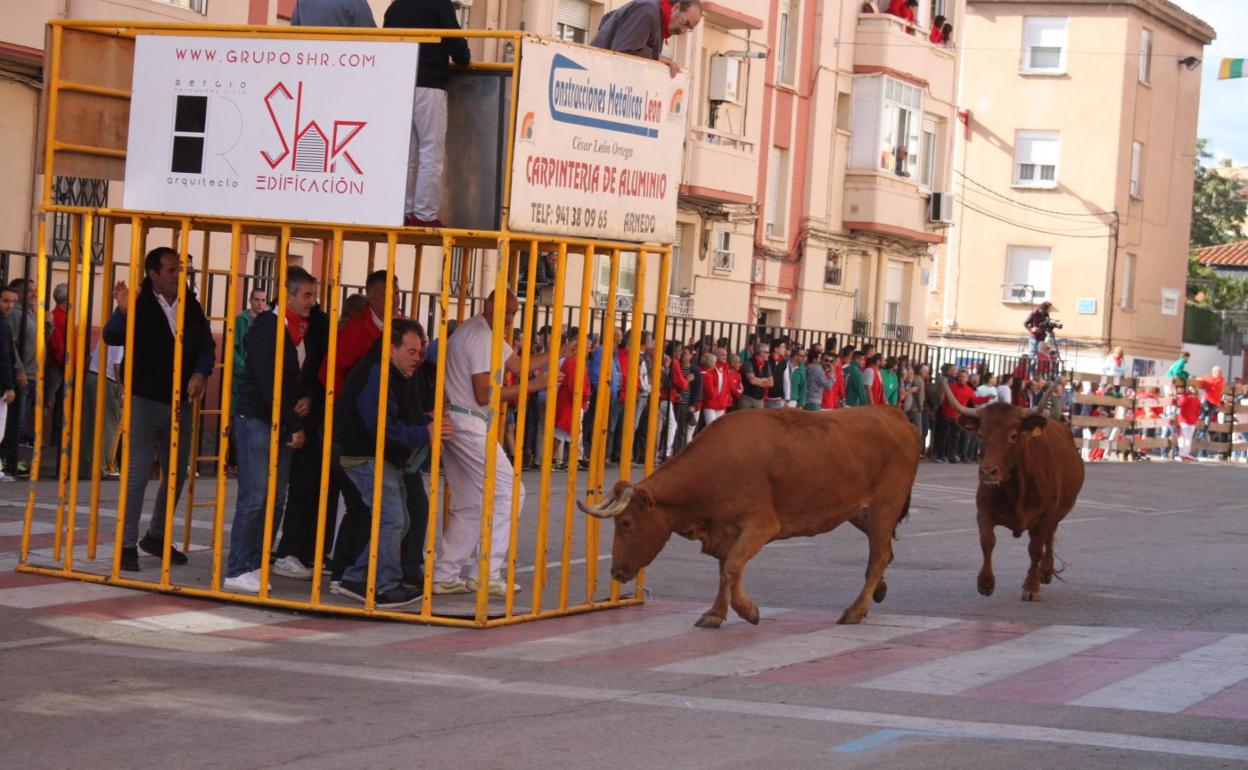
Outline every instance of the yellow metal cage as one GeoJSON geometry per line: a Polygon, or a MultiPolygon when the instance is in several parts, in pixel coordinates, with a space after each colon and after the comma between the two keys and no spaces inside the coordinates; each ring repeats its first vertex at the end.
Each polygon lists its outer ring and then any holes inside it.
{"type": "MultiPolygon", "coordinates": [[[[431,336],[446,341],[450,319],[463,319],[470,305],[465,281],[452,282],[455,249],[486,249],[496,253],[493,285],[519,293],[522,302],[520,396],[512,407],[502,403],[504,324],[492,323],[491,390],[486,447],[501,439],[509,407],[515,409],[514,487],[519,488],[531,369],[530,353],[539,302],[532,279],[522,289],[519,274],[535,275],[540,251],[556,254],[547,385],[554,394],[565,315],[577,314],[578,341],[571,403],[581,404],[588,330],[596,317],[601,324],[604,356],[614,354],[621,253],[637,253],[633,295],[645,299],[648,263],[657,283],[653,336],[664,339],[671,247],[510,232],[504,207],[497,230],[393,228],[205,216],[59,205],[53,200],[52,177],[67,173],[117,178],[126,154],[124,120],[135,36],[145,34],[427,42],[452,35],[514,44],[514,62],[474,66],[512,73],[504,189],[509,189],[515,96],[525,36],[511,32],[354,30],[195,26],[56,21],[50,24],[43,163],[44,182],[34,279],[44,293],[51,268],[46,217],[58,213],[71,221],[70,259],[60,265],[69,288],[62,430],[53,504],[49,504],[51,482],[40,477],[46,424],[44,378],[37,379],[34,452],[18,570],[43,575],[298,610],[459,626],[487,627],[643,602],[643,576],[630,587],[599,577],[601,522],[574,512],[574,498],[600,499],[610,473],[606,448],[611,366],[601,366],[588,450],[588,468],[583,474],[570,462],[559,500],[552,463],[555,410],[548,407],[538,432],[542,457],[531,534],[531,559],[520,555],[520,502],[513,494],[505,596],[492,599],[488,587],[496,451],[486,451],[475,593],[462,597],[434,595],[432,584],[438,525],[449,498],[440,473],[446,355],[438,357],[433,417],[422,601],[411,610],[386,610],[374,606],[383,474],[376,472],[372,489],[360,491],[372,510],[366,602],[360,607],[328,594],[322,574],[327,531],[327,485],[322,484],[317,508],[315,557],[310,584],[269,584],[270,560],[264,557],[258,596],[222,590],[226,511],[231,485],[226,474],[235,338],[245,236],[273,238],[277,245],[274,279],[279,317],[285,315],[285,277],[293,237],[319,244],[323,256],[318,275],[322,307],[330,318],[321,477],[328,478],[333,440],[334,382],[344,251],[367,249],[370,272],[384,248],[387,318],[394,317],[396,287],[419,297],[424,259],[441,257],[431,336]],[[102,328],[111,313],[108,291],[119,278],[128,281],[126,349],[134,347],[134,306],[144,253],[154,244],[176,249],[182,267],[226,283],[221,313],[205,306],[217,345],[218,404],[193,399],[189,426],[171,409],[170,458],[160,483],[166,484],[165,536],[158,575],[127,577],[120,572],[128,474],[149,470],[129,468],[133,356],[124,357],[119,435],[121,464],[112,552],[100,548],[108,533],[101,501],[106,451],[102,444],[106,377],[98,376],[90,393],[84,382],[94,323],[102,328]],[[178,447],[191,434],[190,470],[180,501],[175,493],[178,447]],[[609,262],[609,284],[602,310],[592,308],[597,259],[609,262]],[[180,543],[183,551],[199,545],[187,567],[170,568],[180,503],[182,508],[180,543]],[[196,499],[196,469],[215,465],[210,499],[196,499]],[[569,268],[580,262],[579,306],[565,306],[569,268]],[[42,518],[52,518],[51,548],[33,547],[32,535],[42,518]],[[399,253],[409,249],[414,268],[406,288],[396,274],[399,253]],[[210,261],[213,243],[229,242],[228,269],[210,261]],[[532,573],[529,592],[515,594],[517,574],[532,573]],[[217,433],[216,453],[201,454],[202,437],[217,433]],[[87,398],[95,404],[93,425],[81,424],[87,398]],[[80,541],[80,515],[86,515],[85,546],[80,541]],[[207,543],[196,542],[196,529],[207,531],[207,543]],[[192,244],[198,244],[198,265],[193,265],[192,244]]],[[[274,544],[280,397],[273,406],[262,552],[266,557],[274,544]]],[[[189,281],[179,281],[172,403],[182,405],[183,318],[189,281]]],[[[643,475],[652,471],[658,415],[658,397],[645,404],[643,475]]],[[[618,479],[630,479],[637,426],[623,419],[618,479]]],[[[634,312],[626,345],[630,372],[643,355],[642,312],[634,312]]],[[[624,372],[624,414],[633,415],[641,398],[637,377],[624,372]]],[[[391,324],[382,329],[381,393],[388,391],[391,324]]],[[[658,395],[661,350],[650,357],[651,393],[658,395]]],[[[507,292],[497,291],[489,313],[502,320],[507,292]]],[[[37,335],[37,362],[42,373],[47,354],[43,335],[37,335]]],[[[382,466],[384,434],[378,430],[374,467],[382,466]]],[[[36,328],[44,328],[48,314],[41,294],[36,328]]],[[[285,334],[278,334],[274,362],[283,361],[285,334]]],[[[274,393],[281,393],[282,366],[274,365],[274,393]]],[[[581,421],[572,420],[571,445],[576,447],[581,421]]],[[[377,425],[385,425],[386,399],[382,398],[377,425]]],[[[99,339],[99,361],[104,363],[108,346],[99,339]]]]}

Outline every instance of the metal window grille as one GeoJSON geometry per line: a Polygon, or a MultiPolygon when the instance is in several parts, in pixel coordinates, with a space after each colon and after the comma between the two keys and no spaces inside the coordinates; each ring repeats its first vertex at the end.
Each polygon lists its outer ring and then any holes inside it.
{"type": "MultiPolygon", "coordinates": [[[[53,195],[56,204],[60,205],[96,208],[106,208],[108,204],[108,180],[55,176],[53,195]]],[[[52,255],[54,260],[62,261],[70,258],[73,235],[72,218],[68,213],[56,212],[53,217],[53,232],[52,255]]],[[[96,263],[102,263],[105,232],[105,228],[97,227],[93,229],[92,260],[96,263]]]]}

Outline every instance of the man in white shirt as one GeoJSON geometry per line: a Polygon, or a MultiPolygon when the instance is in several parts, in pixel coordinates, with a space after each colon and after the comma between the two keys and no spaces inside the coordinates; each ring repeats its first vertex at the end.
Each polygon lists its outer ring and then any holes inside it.
{"type": "MultiPolygon", "coordinates": [[[[487,439],[491,417],[488,412],[492,380],[502,380],[502,372],[491,372],[492,326],[495,295],[493,291],[486,300],[484,313],[461,323],[445,344],[445,398],[455,429],[442,439],[442,463],[452,497],[434,568],[434,594],[468,593],[476,590],[476,579],[464,580],[461,572],[476,551],[480,538],[481,511],[487,450],[495,452],[495,470],[492,531],[488,582],[491,595],[505,595],[507,586],[502,571],[508,552],[514,469],[500,445],[487,439]]],[[[520,359],[503,336],[501,356],[504,370],[520,374],[520,359]]],[[[503,321],[504,331],[511,330],[520,305],[515,295],[508,291],[503,321]]],[[[501,386],[501,404],[517,399],[520,385],[501,386]]],[[[530,356],[530,369],[546,367],[550,352],[530,356]]],[[[529,392],[541,391],[548,383],[544,377],[529,382],[529,392]]],[[[523,485],[515,491],[523,508],[525,491],[523,485]]]]}

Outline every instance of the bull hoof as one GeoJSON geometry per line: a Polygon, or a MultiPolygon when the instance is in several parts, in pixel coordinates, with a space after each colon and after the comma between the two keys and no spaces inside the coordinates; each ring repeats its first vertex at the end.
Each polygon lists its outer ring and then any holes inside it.
{"type": "Polygon", "coordinates": [[[986,578],[982,577],[977,582],[978,592],[984,596],[990,596],[994,593],[995,587],[995,579],[991,577],[986,578]]]}
{"type": "Polygon", "coordinates": [[[854,624],[859,624],[866,616],[868,612],[864,609],[860,609],[852,607],[843,612],[837,623],[849,625],[854,624]]]}
{"type": "Polygon", "coordinates": [[[1045,585],[1051,584],[1053,577],[1053,573],[1049,572],[1042,572],[1040,576],[1040,582],[1045,585]]]}
{"type": "Polygon", "coordinates": [[[759,625],[760,613],[756,604],[752,603],[745,611],[737,609],[737,613],[741,618],[754,625],[759,625]]]}
{"type": "Polygon", "coordinates": [[[717,629],[724,623],[725,618],[708,614],[703,615],[695,624],[695,627],[711,629],[717,629]]]}
{"type": "Polygon", "coordinates": [[[1041,594],[1039,588],[1034,589],[1036,590],[1030,590],[1024,589],[1021,597],[1023,601],[1041,601],[1041,594]]]}
{"type": "Polygon", "coordinates": [[[887,592],[887,585],[882,579],[873,593],[873,601],[878,604],[882,602],[886,596],[887,592]]]}

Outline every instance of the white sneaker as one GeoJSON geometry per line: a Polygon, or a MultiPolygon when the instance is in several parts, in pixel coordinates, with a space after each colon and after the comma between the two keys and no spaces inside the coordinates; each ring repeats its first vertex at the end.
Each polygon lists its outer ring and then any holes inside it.
{"type": "Polygon", "coordinates": [[[458,594],[466,594],[472,591],[463,580],[456,578],[448,581],[434,581],[432,588],[432,593],[441,595],[458,594]]]}
{"type": "MultiPolygon", "coordinates": [[[[505,579],[500,578],[489,581],[487,591],[489,595],[496,596],[506,596],[507,586],[505,579]]],[[[471,577],[464,581],[469,592],[474,593],[477,591],[478,585],[477,581],[471,577]]],[[[522,588],[519,584],[513,584],[513,594],[521,592],[522,588]]]]}
{"type": "Polygon", "coordinates": [[[258,569],[232,577],[227,577],[223,582],[222,586],[224,590],[240,593],[259,594],[261,571],[258,569]]]}
{"type": "Polygon", "coordinates": [[[16,478],[1,471],[0,472],[0,483],[5,482],[11,482],[16,481],[16,478]]]}
{"type": "Polygon", "coordinates": [[[312,580],[313,570],[307,567],[296,557],[292,555],[289,555],[276,560],[271,566],[271,573],[276,575],[298,580],[308,581],[312,580]]]}

